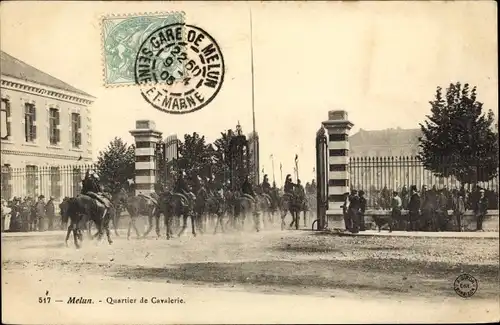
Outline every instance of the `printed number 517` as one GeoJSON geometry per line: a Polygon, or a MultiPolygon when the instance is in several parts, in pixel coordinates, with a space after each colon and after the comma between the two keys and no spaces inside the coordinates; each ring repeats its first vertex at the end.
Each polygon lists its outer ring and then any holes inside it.
{"type": "Polygon", "coordinates": [[[51,299],[51,297],[39,297],[38,301],[40,302],[38,303],[44,303],[42,304],[49,303],[50,303],[51,299]]]}

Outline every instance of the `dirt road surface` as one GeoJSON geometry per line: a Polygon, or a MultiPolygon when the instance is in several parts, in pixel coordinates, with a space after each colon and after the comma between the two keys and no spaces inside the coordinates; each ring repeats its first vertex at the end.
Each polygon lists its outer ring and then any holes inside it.
{"type": "Polygon", "coordinates": [[[86,240],[82,249],[76,250],[72,243],[65,248],[63,231],[2,235],[2,319],[4,323],[124,324],[139,323],[282,323],[422,322],[480,322],[500,320],[498,287],[499,275],[499,238],[446,238],[379,236],[340,236],[298,231],[268,230],[256,233],[207,234],[194,238],[190,235],[168,241],[162,238],[133,239],[115,238],[113,245],[86,240]],[[479,289],[470,299],[461,298],[453,290],[454,280],[462,273],[469,273],[478,280],[479,289]],[[73,297],[91,299],[92,303],[86,304],[69,303],[73,297]],[[169,299],[178,303],[158,303],[158,299],[169,299]],[[142,297],[148,299],[147,303],[140,303],[142,297]],[[126,299],[137,299],[131,304],[126,299]]]}

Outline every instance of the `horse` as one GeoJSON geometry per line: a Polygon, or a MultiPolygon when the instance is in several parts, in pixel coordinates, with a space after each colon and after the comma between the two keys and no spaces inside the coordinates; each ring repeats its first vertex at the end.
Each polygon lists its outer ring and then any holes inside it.
{"type": "Polygon", "coordinates": [[[114,208],[112,207],[106,208],[94,199],[86,195],[79,195],[76,197],[68,199],[67,208],[66,212],[70,220],[65,241],[66,245],[70,235],[73,231],[75,247],[80,249],[80,243],[83,239],[82,232],[82,228],[85,228],[88,223],[92,221],[97,225],[98,233],[93,237],[98,236],[100,240],[103,234],[103,230],[105,230],[109,245],[113,242],[110,236],[109,227],[109,222],[111,217],[114,217],[114,208]]]}
{"type": "Polygon", "coordinates": [[[161,193],[159,199],[159,204],[161,213],[163,213],[165,217],[166,235],[167,239],[173,238],[172,224],[172,220],[176,217],[183,217],[183,226],[178,235],[179,238],[187,228],[187,218],[191,217],[192,228],[192,232],[193,236],[196,236],[195,222],[195,216],[193,210],[193,202],[196,198],[189,199],[185,195],[171,191],[166,191],[161,193]]]}
{"type": "Polygon", "coordinates": [[[291,193],[286,193],[282,195],[281,202],[281,212],[282,210],[281,219],[281,230],[284,230],[286,226],[285,218],[289,211],[292,217],[292,221],[289,226],[291,228],[295,223],[296,229],[299,229],[300,213],[303,203],[298,194],[296,190],[291,193]]]}
{"type": "Polygon", "coordinates": [[[265,216],[266,214],[267,220],[264,216],[263,221],[268,223],[270,224],[274,224],[274,214],[278,211],[279,207],[279,197],[277,191],[272,190],[268,193],[264,193],[260,188],[256,192],[259,198],[260,203],[258,207],[258,210],[262,211],[265,216]]]}
{"type": "MultiPolygon", "coordinates": [[[[131,231],[133,227],[138,237],[146,238],[151,231],[153,226],[153,218],[156,218],[156,230],[157,238],[160,238],[160,230],[159,221],[161,214],[160,207],[157,199],[152,196],[156,194],[148,196],[142,194],[129,196],[124,189],[114,194],[113,199],[114,205],[120,209],[125,209],[128,213],[130,218],[128,226],[127,237],[128,241],[130,239],[131,231]],[[136,224],[136,219],[141,216],[148,216],[148,228],[145,233],[141,236],[136,224]]],[[[117,217],[115,222],[115,227],[117,227],[119,217],[117,217]]]]}
{"type": "Polygon", "coordinates": [[[224,212],[224,208],[223,204],[222,199],[210,194],[204,187],[201,187],[196,194],[196,199],[194,203],[194,212],[196,216],[196,219],[200,221],[200,230],[202,230],[206,224],[203,221],[203,216],[207,217],[205,221],[212,220],[211,216],[216,215],[216,223],[214,233],[216,235],[219,225],[224,233],[224,228],[222,218],[224,212]]]}
{"type": "Polygon", "coordinates": [[[242,194],[237,197],[237,203],[235,209],[235,218],[236,228],[242,230],[244,229],[244,223],[250,213],[253,217],[255,230],[258,232],[260,231],[260,221],[258,209],[257,207],[261,207],[263,203],[262,204],[262,199],[259,195],[255,195],[255,197],[246,194],[242,194]]]}

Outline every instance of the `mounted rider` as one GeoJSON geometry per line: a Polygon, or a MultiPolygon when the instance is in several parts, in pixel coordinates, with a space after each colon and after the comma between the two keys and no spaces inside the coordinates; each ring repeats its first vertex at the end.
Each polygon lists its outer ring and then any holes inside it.
{"type": "Polygon", "coordinates": [[[268,179],[268,174],[264,175],[263,181],[261,185],[262,191],[265,194],[270,195],[271,190],[271,186],[268,179]]]}
{"type": "Polygon", "coordinates": [[[86,195],[94,199],[100,203],[103,204],[106,209],[110,208],[110,203],[109,199],[103,196],[102,189],[99,182],[99,176],[94,172],[88,169],[86,172],[85,177],[82,181],[82,187],[81,194],[86,195]]]}
{"type": "Polygon", "coordinates": [[[295,185],[292,181],[291,175],[289,173],[286,177],[284,187],[284,193],[286,194],[293,195],[294,193],[294,189],[295,185]]]}
{"type": "Polygon", "coordinates": [[[176,193],[180,195],[185,201],[184,205],[187,206],[191,200],[189,199],[194,200],[195,195],[192,192],[189,188],[187,183],[185,179],[186,175],[187,174],[183,171],[184,172],[180,173],[174,185],[174,193],[176,193]]]}
{"type": "Polygon", "coordinates": [[[242,193],[252,197],[253,198],[255,197],[255,193],[254,193],[252,185],[249,180],[248,177],[249,176],[245,176],[244,181],[241,188],[242,193]]]}

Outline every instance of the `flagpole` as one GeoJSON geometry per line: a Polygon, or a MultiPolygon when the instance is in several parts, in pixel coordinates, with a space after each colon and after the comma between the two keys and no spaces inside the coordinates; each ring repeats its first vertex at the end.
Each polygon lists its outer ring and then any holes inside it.
{"type": "MultiPolygon", "coordinates": [[[[252,117],[253,135],[253,139],[252,143],[253,149],[253,153],[254,157],[258,155],[256,151],[256,120],[255,116],[254,97],[254,67],[253,44],[253,34],[252,13],[251,8],[249,8],[250,14],[250,24],[251,56],[251,77],[252,85],[251,83],[252,101],[251,103],[252,107],[252,117]]],[[[258,175],[258,163],[257,166],[257,173],[256,177],[257,183],[260,183],[258,175]]],[[[255,166],[255,161],[254,164],[255,166]]]]}
{"type": "Polygon", "coordinates": [[[283,178],[282,167],[282,163],[280,163],[280,167],[281,181],[281,188],[283,185],[283,178]]]}
{"type": "Polygon", "coordinates": [[[274,161],[274,156],[272,155],[271,154],[272,164],[273,180],[274,184],[275,182],[275,176],[274,161]]]}

